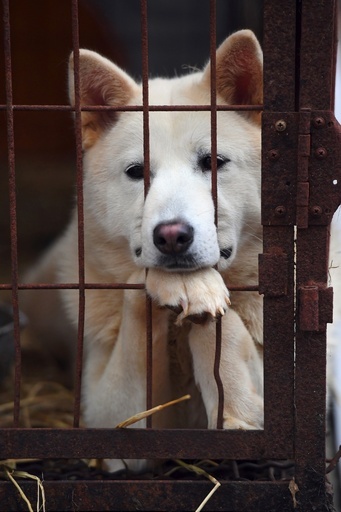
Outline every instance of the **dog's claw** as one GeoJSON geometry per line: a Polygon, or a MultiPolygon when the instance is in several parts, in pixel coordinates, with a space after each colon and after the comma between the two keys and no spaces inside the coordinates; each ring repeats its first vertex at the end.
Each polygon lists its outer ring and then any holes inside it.
{"type": "Polygon", "coordinates": [[[189,302],[186,300],[180,300],[180,304],[182,308],[182,314],[181,312],[182,317],[186,317],[188,315],[189,311],[189,302]]]}
{"type": "Polygon", "coordinates": [[[220,308],[219,306],[218,311],[221,317],[225,315],[225,311],[221,306],[220,308]]]}
{"type": "Polygon", "coordinates": [[[207,268],[184,274],[168,274],[159,270],[153,269],[149,269],[146,282],[146,289],[149,294],[159,306],[169,308],[177,314],[175,324],[180,326],[185,319],[195,323],[202,324],[219,319],[226,313],[227,308],[230,304],[229,295],[228,291],[221,275],[214,268],[207,268]],[[162,287],[160,287],[160,279],[162,279],[162,287]]]}

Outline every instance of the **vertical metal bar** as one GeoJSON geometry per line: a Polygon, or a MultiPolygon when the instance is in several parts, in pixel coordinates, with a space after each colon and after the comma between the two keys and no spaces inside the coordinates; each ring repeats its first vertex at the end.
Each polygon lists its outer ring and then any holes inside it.
{"type": "Polygon", "coordinates": [[[211,108],[210,112],[211,116],[210,118],[211,122],[211,166],[212,194],[215,210],[215,224],[218,225],[218,199],[217,176],[217,167],[216,163],[217,157],[217,101],[216,78],[216,0],[210,0],[210,79],[210,104],[211,108]]]}
{"type": "MultiPolygon", "coordinates": [[[[218,227],[218,197],[217,174],[217,100],[216,77],[216,0],[210,0],[210,89],[210,99],[211,147],[211,180],[212,196],[214,204],[215,218],[215,223],[218,227]]],[[[217,429],[223,428],[224,391],[219,369],[220,368],[221,350],[222,339],[221,324],[221,320],[218,320],[216,327],[216,343],[214,365],[214,377],[216,381],[218,393],[218,402],[217,429]]]]}
{"type": "MultiPolygon", "coordinates": [[[[326,425],[326,330],[320,325],[318,317],[308,325],[303,322],[299,323],[296,338],[295,406],[296,416],[295,449],[296,479],[300,492],[297,510],[302,512],[313,507],[317,510],[331,510],[331,497],[325,488],[325,447],[326,425]]],[[[302,0],[301,15],[298,21],[300,25],[300,69],[298,103],[299,109],[332,110],[334,101],[335,41],[336,4],[335,0],[302,0]]],[[[310,224],[307,229],[297,229],[297,293],[300,293],[300,312],[303,317],[305,310],[311,306],[302,292],[310,282],[327,284],[329,227],[310,224]]],[[[316,159],[312,154],[310,159],[308,182],[311,195],[316,185],[316,159]]],[[[314,135],[310,125],[310,132],[314,135]]],[[[322,196],[323,190],[318,192],[322,196]]]]}
{"type": "Polygon", "coordinates": [[[142,55],[142,94],[143,116],[143,140],[144,162],[144,174],[145,196],[147,195],[150,184],[150,152],[149,129],[149,69],[148,46],[148,11],[147,0],[140,0],[141,4],[141,33],[142,55]]]}
{"type": "MultiPolygon", "coordinates": [[[[276,249],[286,255],[288,263],[287,295],[273,296],[265,293],[263,306],[264,330],[264,424],[267,445],[273,446],[274,442],[284,450],[293,450],[294,434],[294,348],[295,326],[294,303],[294,230],[293,221],[279,225],[271,218],[267,219],[265,215],[266,206],[272,200],[270,191],[278,188],[278,176],[287,174],[295,176],[296,170],[296,160],[281,147],[281,157],[278,161],[279,170],[275,173],[268,155],[280,139],[275,128],[275,122],[280,119],[271,112],[294,112],[295,105],[296,0],[289,0],[285,2],[278,0],[264,0],[264,36],[263,40],[264,60],[264,108],[262,126],[262,202],[263,248],[264,253],[270,254],[276,249]],[[267,187],[268,180],[273,183],[272,188],[267,187]]],[[[292,141],[291,152],[295,146],[295,126],[291,116],[288,126],[288,138],[292,141]]],[[[295,210],[295,191],[293,186],[293,193],[288,196],[287,211],[295,210]]]]}
{"type": "Polygon", "coordinates": [[[12,80],[11,48],[10,27],[10,21],[9,0],[3,0],[4,43],[6,99],[7,107],[7,134],[8,156],[9,189],[10,211],[11,260],[12,297],[13,317],[15,348],[15,365],[14,388],[14,404],[13,427],[19,427],[20,405],[21,362],[20,332],[19,321],[18,286],[18,261],[17,238],[17,224],[16,191],[15,154],[13,105],[12,80]]]}
{"type": "Polygon", "coordinates": [[[82,139],[81,109],[80,92],[79,57],[79,35],[78,12],[78,0],[72,0],[72,36],[74,59],[75,110],[75,128],[76,150],[76,162],[77,174],[76,179],[77,201],[78,227],[78,240],[79,290],[79,306],[76,367],[75,378],[74,424],[74,427],[79,427],[80,415],[81,388],[84,333],[85,307],[85,291],[84,284],[85,280],[84,257],[84,208],[83,185],[82,139]]]}
{"type": "Polygon", "coordinates": [[[336,36],[335,26],[337,21],[336,10],[336,4],[335,0],[324,0],[308,2],[302,0],[301,35],[300,70],[299,108],[308,108],[318,110],[333,110],[334,100],[335,70],[336,36]]]}
{"type": "Polygon", "coordinates": [[[296,0],[291,0],[284,2],[280,0],[264,0],[264,15],[263,19],[264,33],[263,39],[264,59],[264,109],[269,111],[271,110],[279,112],[284,111],[291,111],[295,110],[295,64],[296,39],[295,27],[296,25],[296,0]]]}
{"type": "MultiPolygon", "coordinates": [[[[150,185],[150,151],[149,128],[149,86],[148,82],[149,78],[148,47],[148,9],[147,0],[141,0],[140,4],[141,8],[141,32],[142,54],[142,94],[143,116],[143,139],[144,161],[144,192],[146,198],[150,185]]],[[[152,305],[151,300],[147,295],[146,300],[146,366],[147,370],[146,375],[146,409],[150,409],[153,405],[152,387],[153,383],[153,371],[152,360],[153,356],[152,343],[152,305]]],[[[149,416],[146,421],[147,428],[152,428],[152,416],[149,416]]]]}

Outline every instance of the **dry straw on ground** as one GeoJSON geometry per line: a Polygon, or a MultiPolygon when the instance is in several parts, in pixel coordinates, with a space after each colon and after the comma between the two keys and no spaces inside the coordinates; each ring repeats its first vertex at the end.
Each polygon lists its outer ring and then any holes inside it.
{"type": "MultiPolygon", "coordinates": [[[[38,427],[71,428],[73,424],[73,393],[61,385],[54,382],[38,382],[34,384],[23,384],[21,398],[21,427],[38,427]]],[[[29,512],[45,512],[46,504],[43,483],[37,476],[16,469],[17,463],[24,462],[20,459],[0,461],[0,473],[12,482],[17,489],[22,499],[26,502],[29,512]],[[17,480],[24,478],[37,480],[37,503],[35,509],[26,496],[17,480]]],[[[166,408],[190,399],[190,395],[186,395],[177,399],[139,413],[125,420],[116,426],[116,428],[125,428],[166,408]]],[[[9,390],[0,394],[0,427],[12,427],[14,405],[9,390]]],[[[221,484],[204,470],[196,465],[186,463],[180,460],[175,460],[177,465],[174,470],[181,467],[207,478],[214,484],[213,488],[196,510],[195,512],[200,512],[211,497],[221,484]]],[[[89,465],[93,464],[94,460],[89,460],[89,465]]]]}

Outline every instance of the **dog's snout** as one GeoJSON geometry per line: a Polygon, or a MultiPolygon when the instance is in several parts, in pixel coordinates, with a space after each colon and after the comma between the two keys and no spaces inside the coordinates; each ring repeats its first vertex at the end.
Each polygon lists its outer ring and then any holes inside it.
{"type": "Polygon", "coordinates": [[[193,227],[186,223],[180,222],[174,222],[170,223],[161,223],[156,226],[153,233],[153,241],[155,246],[164,254],[178,254],[186,252],[189,247],[192,243],[194,238],[194,231],[193,227]]]}

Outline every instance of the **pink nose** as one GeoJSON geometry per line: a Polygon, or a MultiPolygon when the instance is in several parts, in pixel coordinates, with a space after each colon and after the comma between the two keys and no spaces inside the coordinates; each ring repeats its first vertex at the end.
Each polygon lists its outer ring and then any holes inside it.
{"type": "Polygon", "coordinates": [[[177,254],[186,252],[193,241],[194,230],[192,226],[182,222],[173,222],[171,223],[161,223],[156,226],[153,233],[153,241],[156,247],[164,254],[177,254]]]}

